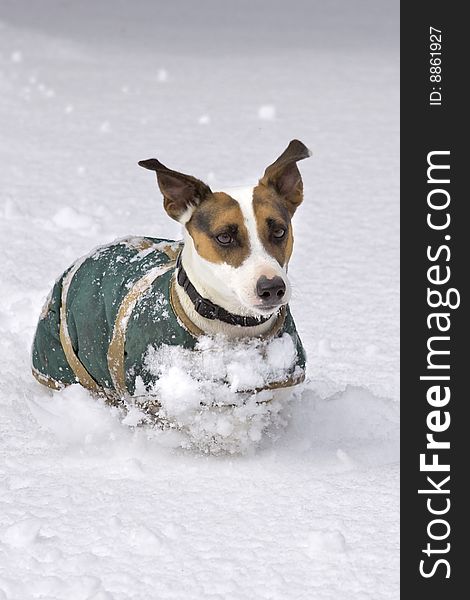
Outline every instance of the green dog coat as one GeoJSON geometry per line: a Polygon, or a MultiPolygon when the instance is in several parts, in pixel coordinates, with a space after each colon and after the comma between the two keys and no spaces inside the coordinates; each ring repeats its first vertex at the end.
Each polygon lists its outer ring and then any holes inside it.
{"type": "MultiPolygon", "coordinates": [[[[140,377],[148,390],[155,382],[155,377],[145,365],[145,356],[150,346],[157,348],[165,344],[195,350],[198,338],[204,334],[184,313],[174,289],[176,259],[182,247],[182,242],[146,237],[130,237],[101,247],[76,262],[57,280],[42,311],[34,339],[32,353],[32,372],[39,382],[57,390],[76,382],[93,391],[113,400],[135,394],[136,378],[140,377]]],[[[305,378],[305,354],[288,307],[283,307],[272,327],[263,337],[272,338],[288,333],[291,337],[296,351],[295,363],[282,379],[267,382],[263,389],[294,386],[305,378]]]]}

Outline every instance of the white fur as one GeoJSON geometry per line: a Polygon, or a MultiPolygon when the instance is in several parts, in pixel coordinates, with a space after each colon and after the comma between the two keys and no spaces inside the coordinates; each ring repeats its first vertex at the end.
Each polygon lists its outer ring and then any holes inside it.
{"type": "Polygon", "coordinates": [[[182,215],[180,216],[178,220],[181,225],[185,226],[188,221],[190,220],[193,213],[195,207],[191,205],[186,208],[186,209],[182,215]]]}
{"type": "Polygon", "coordinates": [[[290,299],[291,289],[287,278],[286,265],[282,267],[266,250],[259,237],[258,228],[253,205],[253,188],[234,188],[227,192],[239,203],[244,219],[245,225],[248,231],[251,251],[248,257],[241,266],[236,269],[235,283],[240,291],[240,296],[256,311],[256,306],[262,306],[262,302],[258,297],[255,290],[258,279],[264,274],[269,280],[276,276],[281,277],[286,285],[286,289],[282,303],[287,304],[290,299]]]}
{"type": "MultiPolygon", "coordinates": [[[[239,203],[248,233],[250,246],[250,254],[242,264],[236,268],[225,263],[216,264],[206,260],[198,254],[191,236],[184,226],[184,247],[182,253],[182,262],[189,278],[200,294],[233,313],[250,316],[266,316],[266,311],[262,309],[262,302],[256,294],[256,282],[263,275],[270,279],[279,275],[287,285],[282,304],[287,304],[290,298],[291,291],[286,272],[287,265],[281,267],[277,261],[267,253],[259,237],[253,206],[253,187],[229,189],[225,192],[239,203]]],[[[208,320],[197,314],[190,299],[181,287],[177,284],[177,293],[183,308],[191,320],[204,331],[211,334],[222,333],[237,337],[241,335],[256,336],[268,330],[276,318],[274,313],[267,322],[254,327],[246,327],[242,328],[217,321],[208,320]]],[[[194,210],[189,208],[179,221],[185,226],[194,210]]]]}

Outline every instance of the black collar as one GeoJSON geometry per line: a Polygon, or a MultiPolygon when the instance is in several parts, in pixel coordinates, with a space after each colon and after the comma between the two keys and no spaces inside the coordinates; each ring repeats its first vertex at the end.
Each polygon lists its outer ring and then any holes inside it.
{"type": "Polygon", "coordinates": [[[231,313],[207,299],[202,297],[190,281],[182,265],[180,252],[178,256],[176,265],[177,275],[177,283],[182,286],[192,302],[197,313],[203,317],[210,320],[219,320],[234,325],[238,325],[244,327],[252,327],[264,323],[270,319],[272,315],[256,317],[238,315],[231,313]]]}

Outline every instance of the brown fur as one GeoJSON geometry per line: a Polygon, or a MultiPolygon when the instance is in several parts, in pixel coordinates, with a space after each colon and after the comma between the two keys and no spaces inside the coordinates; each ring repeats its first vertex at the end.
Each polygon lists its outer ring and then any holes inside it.
{"type": "Polygon", "coordinates": [[[257,224],[258,235],[267,252],[276,259],[281,266],[288,264],[293,248],[293,237],[292,228],[290,220],[290,214],[282,198],[271,188],[261,184],[254,188],[253,201],[254,212],[257,224]],[[273,230],[280,227],[286,228],[286,234],[282,239],[276,240],[273,235],[273,230]]]}
{"type": "Polygon", "coordinates": [[[249,255],[250,249],[248,233],[244,224],[244,218],[238,202],[223,192],[216,192],[209,195],[194,211],[186,226],[194,242],[196,249],[200,256],[213,263],[220,263],[224,262],[234,267],[240,266],[249,255]],[[228,246],[221,246],[214,237],[222,233],[229,233],[234,239],[234,243],[228,246]]]}
{"type": "Polygon", "coordinates": [[[276,160],[276,161],[266,168],[265,172],[259,183],[268,187],[272,187],[284,200],[291,218],[303,199],[303,184],[300,172],[296,163],[300,160],[307,158],[310,154],[306,146],[298,140],[292,140],[286,149],[276,160]]]}
{"type": "Polygon", "coordinates": [[[205,199],[211,192],[210,188],[205,183],[194,177],[169,169],[156,159],[146,159],[148,160],[139,161],[139,165],[147,169],[155,171],[158,184],[164,198],[164,207],[168,215],[172,218],[178,221],[190,205],[197,205],[205,199]]]}

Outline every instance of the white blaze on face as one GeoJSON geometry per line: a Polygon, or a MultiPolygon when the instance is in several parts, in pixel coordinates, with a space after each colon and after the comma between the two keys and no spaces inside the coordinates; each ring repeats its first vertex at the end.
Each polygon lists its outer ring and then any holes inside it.
{"type": "Polygon", "coordinates": [[[256,291],[257,280],[264,275],[269,280],[277,276],[282,278],[286,285],[286,291],[282,300],[283,305],[289,302],[291,292],[285,268],[281,267],[277,260],[267,252],[259,237],[258,228],[253,206],[253,188],[249,187],[228,189],[226,193],[239,203],[249,237],[250,251],[248,256],[240,266],[234,267],[225,263],[213,263],[204,259],[197,253],[191,237],[185,229],[185,247],[183,253],[183,260],[189,277],[193,282],[201,294],[205,295],[231,312],[243,314],[266,314],[263,304],[256,291]]]}

